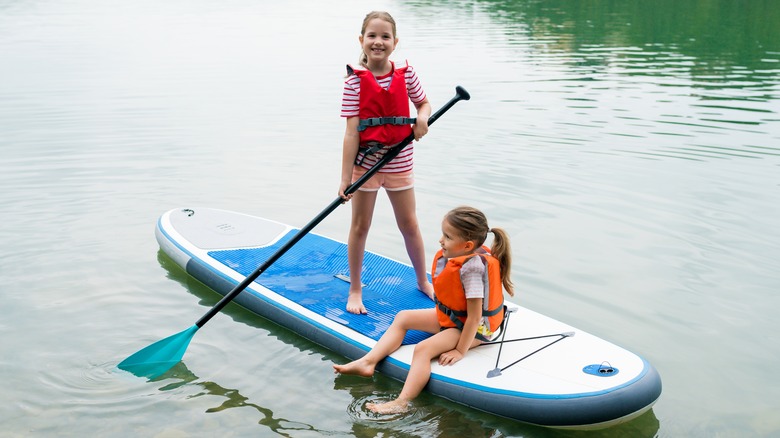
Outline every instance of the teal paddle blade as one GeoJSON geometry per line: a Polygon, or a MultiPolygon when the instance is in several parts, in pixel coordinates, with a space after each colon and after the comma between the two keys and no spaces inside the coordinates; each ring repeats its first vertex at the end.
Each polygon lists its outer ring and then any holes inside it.
{"type": "Polygon", "coordinates": [[[119,363],[118,368],[130,372],[139,377],[146,377],[152,379],[163,374],[175,365],[180,362],[189,344],[195,333],[199,328],[196,324],[183,331],[156,342],[140,350],[119,363]]]}

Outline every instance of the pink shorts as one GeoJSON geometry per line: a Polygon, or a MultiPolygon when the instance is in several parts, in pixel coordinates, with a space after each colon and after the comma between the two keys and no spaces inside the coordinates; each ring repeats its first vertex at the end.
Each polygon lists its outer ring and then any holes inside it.
{"type": "MultiPolygon", "coordinates": [[[[361,191],[367,191],[371,192],[378,191],[380,187],[384,187],[386,191],[400,191],[413,188],[414,184],[414,180],[413,171],[393,173],[384,173],[378,172],[375,174],[358,189],[361,191]]],[[[354,166],[352,178],[353,183],[367,172],[368,170],[358,166],[354,166]]]]}

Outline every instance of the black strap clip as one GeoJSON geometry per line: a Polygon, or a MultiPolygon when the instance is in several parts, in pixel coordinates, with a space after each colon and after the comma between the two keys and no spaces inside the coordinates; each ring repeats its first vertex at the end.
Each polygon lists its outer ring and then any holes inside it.
{"type": "Polygon", "coordinates": [[[384,149],[384,145],[374,142],[375,143],[370,143],[365,147],[361,147],[359,151],[362,155],[359,160],[355,160],[357,165],[361,165],[367,157],[375,154],[381,150],[384,149]]]}
{"type": "Polygon", "coordinates": [[[389,124],[394,125],[405,125],[412,124],[416,123],[416,118],[400,117],[373,117],[375,118],[360,119],[358,128],[358,132],[364,131],[367,127],[371,127],[389,124]]]}

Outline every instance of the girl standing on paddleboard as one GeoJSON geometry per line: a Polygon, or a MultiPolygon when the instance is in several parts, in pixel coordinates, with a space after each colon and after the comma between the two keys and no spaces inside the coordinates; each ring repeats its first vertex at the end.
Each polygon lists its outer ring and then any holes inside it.
{"type": "Polygon", "coordinates": [[[499,228],[489,228],[486,218],[482,212],[471,207],[459,207],[447,213],[442,222],[441,248],[434,258],[432,273],[436,307],[428,309],[405,310],[398,313],[390,326],[370,352],[361,358],[347,364],[333,366],[335,373],[372,377],[377,364],[399,348],[408,330],[425,331],[434,335],[415,345],[409,372],[400,395],[395,400],[385,403],[367,403],[368,410],[383,414],[407,411],[410,401],[420,394],[430,378],[432,360],[437,358],[440,365],[453,365],[464,357],[468,350],[495,337],[504,317],[503,290],[513,296],[513,285],[510,278],[511,250],[507,233],[499,228]],[[493,233],[494,239],[489,253],[483,245],[489,233],[493,233]]]}
{"type": "Polygon", "coordinates": [[[352,214],[348,242],[348,259],[350,275],[350,290],[346,308],[348,312],[358,314],[368,313],[362,301],[361,273],[366,242],[379,189],[383,186],[390,201],[409,256],[417,278],[418,288],[432,298],[433,289],[426,276],[424,245],[416,214],[416,203],[413,185],[413,143],[407,146],[353,194],[345,195],[345,190],[372,167],[387,151],[413,133],[415,140],[420,140],[427,132],[431,106],[413,68],[407,64],[397,65],[389,59],[398,42],[395,20],[386,12],[373,11],[365,17],[359,39],[362,50],[360,61],[361,68],[347,67],[348,76],[345,81],[341,114],[346,120],[339,196],[352,202],[352,214]],[[409,117],[409,99],[417,110],[416,120],[409,117]]]}

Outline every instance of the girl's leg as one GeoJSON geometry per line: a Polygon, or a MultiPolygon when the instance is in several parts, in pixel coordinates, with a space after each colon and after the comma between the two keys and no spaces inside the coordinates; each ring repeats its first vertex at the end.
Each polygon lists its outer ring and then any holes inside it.
{"type": "Polygon", "coordinates": [[[416,214],[416,201],[413,187],[412,189],[397,191],[388,191],[387,193],[394,211],[395,219],[403,237],[410,260],[415,271],[418,287],[421,291],[433,299],[433,288],[427,278],[426,269],[424,242],[420,231],[416,214]]]}
{"type": "Polygon", "coordinates": [[[446,329],[421,342],[415,347],[411,367],[400,395],[393,401],[380,404],[366,404],[367,409],[381,414],[396,413],[406,411],[410,402],[419,395],[430,379],[431,369],[431,361],[440,355],[455,348],[460,338],[461,331],[456,329],[446,329]]]}
{"type": "Polygon", "coordinates": [[[366,241],[372,218],[377,196],[377,192],[362,191],[358,190],[352,197],[352,212],[351,225],[348,238],[348,262],[350,274],[350,284],[349,295],[346,310],[351,313],[358,314],[368,313],[362,302],[362,294],[361,277],[366,241]]]}
{"type": "Polygon", "coordinates": [[[372,376],[377,364],[400,347],[405,335],[408,330],[417,330],[435,333],[440,329],[435,309],[419,309],[415,310],[405,310],[398,313],[390,326],[370,352],[361,358],[344,365],[333,365],[335,373],[360,375],[366,377],[372,376]]]}

